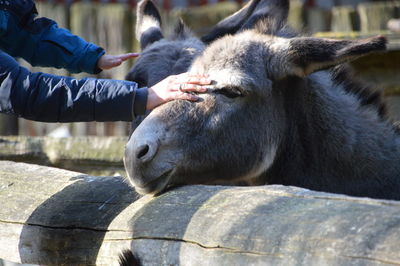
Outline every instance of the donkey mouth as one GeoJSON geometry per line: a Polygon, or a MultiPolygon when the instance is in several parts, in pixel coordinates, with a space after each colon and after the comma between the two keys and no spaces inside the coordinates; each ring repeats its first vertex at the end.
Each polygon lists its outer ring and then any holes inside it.
{"type": "Polygon", "coordinates": [[[155,179],[143,185],[138,186],[140,185],[135,184],[134,186],[136,191],[140,194],[154,194],[152,195],[161,194],[168,187],[171,176],[171,171],[172,173],[173,169],[171,169],[155,179]]]}

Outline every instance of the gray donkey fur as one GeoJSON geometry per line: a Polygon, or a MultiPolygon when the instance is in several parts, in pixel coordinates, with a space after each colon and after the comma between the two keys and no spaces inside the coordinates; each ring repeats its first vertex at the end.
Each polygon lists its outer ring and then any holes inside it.
{"type": "MultiPolygon", "coordinates": [[[[257,185],[268,184],[292,185],[320,191],[389,199],[400,199],[400,136],[384,117],[384,109],[378,94],[371,93],[358,83],[350,79],[344,63],[369,53],[385,50],[387,40],[383,37],[353,41],[324,39],[308,37],[296,37],[285,24],[289,5],[288,1],[270,0],[252,0],[242,9],[218,24],[210,33],[201,39],[209,44],[206,48],[197,40],[189,39],[194,46],[182,48],[186,40],[167,41],[161,38],[154,42],[142,44],[145,49],[130,75],[148,86],[170,74],[175,74],[172,70],[184,58],[177,56],[175,61],[169,58],[168,54],[179,54],[186,49],[194,49],[187,63],[194,59],[189,69],[194,72],[209,74],[214,83],[205,94],[200,94],[202,100],[196,103],[178,100],[167,103],[153,110],[133,133],[126,147],[124,161],[129,178],[139,193],[159,193],[171,186],[185,184],[233,184],[244,181],[257,185]]],[[[142,20],[154,21],[151,26],[139,31],[143,34],[159,31],[160,22],[156,25],[155,7],[151,3],[151,11],[141,12],[142,20]]],[[[146,0],[140,4],[147,6],[151,2],[146,0]]]]}

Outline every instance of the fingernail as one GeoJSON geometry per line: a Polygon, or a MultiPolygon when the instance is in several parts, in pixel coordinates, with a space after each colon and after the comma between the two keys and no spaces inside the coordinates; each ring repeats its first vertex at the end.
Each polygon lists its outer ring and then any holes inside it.
{"type": "Polygon", "coordinates": [[[201,98],[195,95],[192,95],[192,100],[197,102],[197,100],[198,102],[201,98]]]}
{"type": "Polygon", "coordinates": [[[202,102],[203,100],[203,98],[198,96],[197,97],[196,102],[202,102]]]}

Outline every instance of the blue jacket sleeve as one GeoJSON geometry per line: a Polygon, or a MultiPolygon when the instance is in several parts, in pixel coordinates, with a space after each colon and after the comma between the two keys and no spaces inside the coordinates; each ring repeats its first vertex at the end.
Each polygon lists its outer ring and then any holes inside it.
{"type": "Polygon", "coordinates": [[[37,14],[35,5],[32,0],[15,0],[11,1],[0,1],[0,49],[15,57],[22,57],[34,66],[42,66],[60,68],[64,68],[73,73],[85,72],[95,74],[101,71],[97,66],[98,59],[105,53],[104,49],[92,44],[77,36],[72,34],[66,29],[59,28],[55,22],[46,18],[36,18],[37,14]],[[5,6],[5,2],[10,3],[5,6]]]}
{"type": "Polygon", "coordinates": [[[145,88],[137,90],[137,84],[133,82],[123,81],[86,78],[78,80],[68,77],[64,77],[41,73],[31,73],[26,68],[19,66],[17,62],[10,56],[0,51],[0,112],[5,113],[11,113],[27,119],[45,122],[73,122],[96,121],[132,121],[134,118],[134,111],[140,110],[139,114],[144,112],[145,104],[147,100],[145,88]],[[135,97],[138,90],[138,97],[135,97]],[[137,102],[137,106],[133,107],[137,102]]]}

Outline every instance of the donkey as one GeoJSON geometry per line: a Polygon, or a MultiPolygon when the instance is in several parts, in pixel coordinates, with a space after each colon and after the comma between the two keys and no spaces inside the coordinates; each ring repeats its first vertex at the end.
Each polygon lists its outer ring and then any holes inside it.
{"type": "MultiPolygon", "coordinates": [[[[190,48],[190,71],[209,75],[214,82],[205,94],[200,94],[202,100],[194,103],[180,100],[172,101],[154,109],[132,134],[126,146],[124,160],[128,177],[139,193],[159,194],[172,186],[187,184],[236,184],[243,181],[253,185],[278,184],[296,186],[314,190],[358,196],[389,199],[400,199],[400,138],[393,126],[384,116],[384,108],[378,94],[369,92],[365,87],[351,79],[345,63],[373,52],[385,51],[386,39],[381,36],[360,40],[336,40],[297,36],[285,25],[290,1],[268,0],[252,0],[242,9],[221,22],[207,35],[202,37],[202,43],[190,48]]],[[[144,85],[151,86],[183,59],[177,57],[175,62],[167,61],[163,54],[173,53],[182,46],[175,43],[169,52],[166,47],[178,39],[167,41],[162,38],[159,16],[154,5],[145,0],[142,9],[142,23],[138,23],[137,33],[144,49],[140,59],[129,76],[136,81],[142,81],[144,85]]],[[[181,37],[179,42],[186,42],[186,37],[181,37]]]]}

